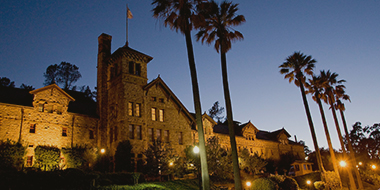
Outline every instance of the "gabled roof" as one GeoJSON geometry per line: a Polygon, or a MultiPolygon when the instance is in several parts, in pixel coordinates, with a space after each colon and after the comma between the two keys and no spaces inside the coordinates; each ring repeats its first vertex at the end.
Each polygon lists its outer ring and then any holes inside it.
{"type": "MultiPolygon", "coordinates": [[[[202,118],[204,118],[208,120],[214,125],[218,124],[217,123],[216,121],[215,123],[215,120],[211,118],[208,114],[204,113],[202,116],[202,118]]],[[[194,117],[195,119],[195,115],[194,113],[194,117]]]]}
{"type": "Polygon", "coordinates": [[[246,123],[239,126],[242,128],[242,132],[240,133],[244,134],[245,130],[246,131],[252,130],[256,133],[259,131],[256,126],[255,126],[249,121],[246,123]]]}
{"type": "Polygon", "coordinates": [[[56,89],[64,95],[69,99],[72,101],[75,101],[75,99],[68,94],[58,86],[56,84],[52,84],[47,86],[28,92],[31,94],[35,94],[42,91],[48,90],[54,88],[56,89]]]}
{"type": "Polygon", "coordinates": [[[111,63],[123,56],[125,57],[129,57],[133,59],[148,63],[149,62],[154,58],[131,48],[129,46],[125,45],[125,46],[119,48],[114,52],[112,54],[109,59],[109,63],[111,63]]]}
{"type": "Polygon", "coordinates": [[[158,86],[161,87],[164,92],[168,94],[169,98],[171,98],[175,104],[179,107],[181,111],[183,111],[190,121],[194,124],[195,124],[195,118],[187,109],[177,97],[166,84],[161,78],[159,75],[157,78],[153,80],[143,87],[144,92],[145,91],[149,91],[150,88],[154,86],[158,86]]]}

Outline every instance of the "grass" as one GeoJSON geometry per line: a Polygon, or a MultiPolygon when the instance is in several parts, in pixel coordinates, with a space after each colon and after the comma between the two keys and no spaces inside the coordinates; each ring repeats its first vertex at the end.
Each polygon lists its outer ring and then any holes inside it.
{"type": "Polygon", "coordinates": [[[143,183],[131,186],[129,185],[122,185],[102,186],[97,188],[97,190],[177,190],[175,189],[182,190],[198,190],[199,188],[197,181],[198,180],[176,180],[178,181],[159,182],[155,182],[143,183]]]}

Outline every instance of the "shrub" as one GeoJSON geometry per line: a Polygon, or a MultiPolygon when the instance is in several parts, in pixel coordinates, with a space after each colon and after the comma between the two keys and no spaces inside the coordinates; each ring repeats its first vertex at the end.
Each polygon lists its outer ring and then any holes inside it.
{"type": "Polygon", "coordinates": [[[268,178],[259,178],[257,179],[252,182],[252,186],[251,190],[274,190],[278,189],[278,188],[277,184],[268,178]]]}
{"type": "Polygon", "coordinates": [[[268,178],[279,185],[280,184],[285,180],[285,176],[283,175],[272,175],[268,177],[268,178]]]}
{"type": "Polygon", "coordinates": [[[316,190],[324,190],[325,188],[325,183],[322,181],[316,181],[315,183],[314,181],[314,186],[316,190]]]}
{"type": "Polygon", "coordinates": [[[338,177],[336,173],[332,171],[327,171],[323,174],[322,175],[322,181],[324,181],[324,185],[326,189],[339,189],[340,187],[340,182],[338,177]]]}
{"type": "Polygon", "coordinates": [[[0,141],[0,170],[11,169],[15,169],[20,170],[22,167],[24,161],[24,157],[26,152],[26,147],[23,146],[19,143],[17,143],[8,139],[7,141],[0,141]]]}
{"type": "Polygon", "coordinates": [[[38,145],[35,149],[35,155],[36,159],[35,162],[35,166],[38,168],[40,168],[46,171],[55,169],[59,167],[60,157],[60,149],[56,147],[52,146],[38,145]]]}
{"type": "Polygon", "coordinates": [[[61,151],[65,158],[66,167],[69,168],[83,168],[85,164],[87,161],[85,160],[85,156],[84,156],[88,148],[79,146],[75,146],[71,148],[62,148],[62,150],[61,151]]]}
{"type": "Polygon", "coordinates": [[[378,186],[380,186],[380,176],[374,172],[370,170],[369,171],[367,170],[360,170],[360,175],[363,181],[364,181],[371,184],[378,186]]]}
{"type": "Polygon", "coordinates": [[[298,184],[295,179],[294,179],[290,177],[285,177],[284,181],[283,182],[279,184],[280,188],[280,189],[285,190],[298,190],[299,188],[298,184]]]}

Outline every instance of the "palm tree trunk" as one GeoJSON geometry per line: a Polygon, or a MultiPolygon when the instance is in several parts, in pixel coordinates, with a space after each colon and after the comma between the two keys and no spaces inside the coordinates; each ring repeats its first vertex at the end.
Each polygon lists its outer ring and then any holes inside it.
{"type": "MultiPolygon", "coordinates": [[[[332,113],[334,120],[337,131],[337,132],[341,146],[343,153],[343,155],[344,159],[348,161],[348,157],[346,152],[343,139],[339,125],[336,114],[332,99],[331,95],[329,95],[329,101],[331,108],[332,113]]],[[[347,171],[349,179],[350,186],[349,187],[350,190],[356,190],[356,186],[355,181],[352,174],[352,169],[351,171],[352,165],[350,164],[349,165],[347,168],[347,171]]],[[[352,163],[350,162],[349,162],[347,163],[352,163]]]]}
{"type": "Polygon", "coordinates": [[[209,177],[207,161],[207,158],[205,146],[205,139],[204,135],[202,119],[202,115],[200,99],[197,75],[194,56],[192,43],[191,39],[191,35],[189,30],[188,30],[186,31],[185,32],[185,36],[187,48],[188,57],[191,76],[193,91],[194,106],[196,115],[196,123],[198,128],[199,146],[199,150],[201,165],[202,182],[203,190],[209,190],[210,188],[209,177]]]}
{"type": "Polygon", "coordinates": [[[225,103],[227,115],[227,119],[229,131],[231,147],[232,151],[232,157],[234,176],[235,186],[235,190],[240,190],[242,189],[242,185],[241,183],[239,166],[237,150],[236,143],[234,127],[233,121],[232,106],[229,89],[227,71],[226,55],[222,50],[222,46],[221,49],[221,60],[223,87],[224,91],[225,103]]]}
{"type": "MultiPolygon", "coordinates": [[[[346,121],[343,110],[340,109],[340,112],[344,128],[345,132],[347,138],[348,148],[350,152],[352,160],[351,164],[352,166],[356,166],[357,162],[356,160],[355,151],[353,149],[349,136],[349,134],[347,126],[346,121]]],[[[355,168],[354,169],[358,184],[358,188],[361,189],[365,188],[363,186],[363,185],[359,171],[355,168]]]]}
{"type": "Polygon", "coordinates": [[[330,155],[333,163],[333,167],[336,174],[339,180],[340,186],[341,189],[342,187],[342,181],[339,172],[338,163],[336,159],[334,150],[332,144],[328,128],[324,112],[323,107],[321,101],[319,97],[319,93],[317,92],[315,96],[316,97],[319,108],[323,123],[325,133],[329,148],[330,155]]]}
{"type": "Polygon", "coordinates": [[[311,115],[308,104],[307,100],[306,95],[303,84],[300,78],[298,78],[300,88],[306,113],[310,129],[313,141],[314,147],[316,154],[319,171],[324,172],[320,151],[318,145],[318,144],[314,127],[311,115]]]}

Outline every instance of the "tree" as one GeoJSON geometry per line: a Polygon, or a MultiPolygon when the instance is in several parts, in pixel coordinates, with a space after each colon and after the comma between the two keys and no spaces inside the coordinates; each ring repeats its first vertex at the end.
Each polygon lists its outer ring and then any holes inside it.
{"type": "Polygon", "coordinates": [[[160,18],[164,20],[164,25],[181,32],[185,36],[190,72],[191,76],[194,106],[196,115],[196,122],[198,129],[199,142],[201,165],[202,181],[203,189],[210,189],[209,178],[206,153],[205,142],[202,119],[202,114],[199,91],[197,75],[195,62],[192,43],[191,36],[191,31],[194,27],[198,27],[202,20],[196,13],[195,10],[196,5],[202,2],[204,0],[153,0],[152,5],[156,6],[152,9],[154,18],[160,18]]]}
{"type": "Polygon", "coordinates": [[[73,86],[71,85],[77,81],[77,80],[81,78],[81,75],[77,66],[67,62],[61,62],[60,65],[55,64],[49,66],[44,74],[45,80],[44,85],[48,85],[56,83],[59,84],[63,84],[63,89],[68,90],[73,86]]]}
{"type": "Polygon", "coordinates": [[[212,136],[207,140],[207,144],[206,148],[207,152],[207,157],[209,169],[210,172],[212,177],[215,177],[215,179],[222,180],[229,180],[233,178],[233,175],[231,175],[233,172],[233,168],[231,164],[232,163],[231,154],[229,154],[224,148],[223,149],[219,143],[219,138],[216,136],[212,136]]]}
{"type": "Polygon", "coordinates": [[[265,167],[268,163],[256,153],[253,155],[252,156],[247,148],[245,148],[240,152],[239,153],[239,162],[242,169],[246,172],[254,175],[259,173],[261,169],[262,170],[266,168],[265,167]]]}
{"type": "Polygon", "coordinates": [[[307,117],[312,138],[315,150],[317,155],[318,167],[321,172],[325,172],[324,171],[320,154],[314,126],[309,108],[304,87],[304,84],[306,80],[305,74],[308,75],[312,75],[315,61],[311,56],[307,56],[300,52],[295,52],[294,54],[286,58],[286,60],[283,64],[279,66],[281,74],[285,74],[285,79],[289,79],[289,84],[293,81],[296,86],[300,88],[304,106],[307,117]]]}
{"type": "Polygon", "coordinates": [[[22,85],[21,84],[20,89],[25,89],[30,91],[36,89],[31,85],[25,85],[23,82],[22,85]]]}
{"type": "Polygon", "coordinates": [[[208,44],[214,43],[214,47],[221,56],[221,61],[223,84],[225,102],[227,113],[227,117],[232,153],[232,157],[234,172],[235,189],[239,190],[242,189],[238,159],[236,143],[233,120],[232,105],[230,95],[228,82],[226,53],[231,49],[231,42],[243,39],[243,35],[238,31],[232,29],[232,26],[237,26],[245,22],[245,17],[242,15],[236,15],[238,4],[232,4],[232,2],[223,1],[220,6],[214,1],[204,3],[199,6],[199,13],[204,16],[206,22],[200,29],[196,36],[198,41],[202,38],[202,43],[206,42],[208,44]]]}
{"type": "Polygon", "coordinates": [[[144,173],[145,173],[151,176],[157,176],[163,174],[167,174],[169,171],[169,161],[173,156],[172,149],[169,145],[158,140],[157,140],[150,144],[149,144],[148,148],[144,153],[146,159],[146,163],[144,166],[144,173]]]}
{"type": "MultiPolygon", "coordinates": [[[[348,161],[350,159],[349,158],[346,152],[346,148],[345,148],[343,139],[338,120],[336,114],[335,110],[335,106],[334,106],[336,98],[337,94],[345,88],[341,83],[345,82],[345,80],[337,80],[337,78],[338,74],[334,73],[332,73],[328,70],[327,72],[323,71],[321,71],[321,77],[325,78],[328,83],[328,85],[324,87],[325,92],[328,98],[327,99],[331,109],[335,124],[342,150],[344,159],[348,161]]],[[[356,189],[356,186],[355,181],[352,174],[352,169],[356,170],[357,169],[353,168],[351,168],[357,164],[352,165],[352,161],[351,163],[351,167],[347,167],[348,175],[350,183],[350,189],[356,189]]]]}
{"type": "Polygon", "coordinates": [[[224,111],[224,107],[220,107],[218,101],[216,101],[213,105],[208,111],[208,115],[215,120],[219,122],[221,122],[221,120],[225,117],[221,116],[220,116],[224,111]]]}
{"type": "Polygon", "coordinates": [[[14,82],[15,84],[15,82],[10,80],[9,78],[5,77],[0,77],[0,87],[9,87],[14,88],[15,86],[14,82]]]}
{"type": "Polygon", "coordinates": [[[134,170],[134,168],[131,162],[132,153],[131,152],[133,147],[132,146],[129,140],[126,140],[118,143],[117,149],[115,153],[115,169],[117,172],[124,171],[133,172],[134,170]]]}
{"type": "Polygon", "coordinates": [[[342,182],[339,173],[338,163],[333,149],[329,131],[328,128],[326,119],[321,100],[322,98],[326,103],[327,101],[327,97],[325,93],[324,92],[324,87],[329,85],[328,84],[327,78],[324,78],[320,76],[316,76],[314,75],[311,80],[310,78],[309,83],[305,82],[305,86],[308,90],[307,89],[306,93],[311,93],[312,95],[313,100],[318,104],[321,116],[324,129],[326,138],[327,140],[331,158],[331,161],[333,165],[333,169],[337,176],[339,180],[340,186],[342,189],[342,182]]]}
{"type": "Polygon", "coordinates": [[[22,168],[24,161],[24,157],[26,153],[26,148],[22,144],[18,142],[14,142],[10,140],[6,140],[8,141],[0,141],[0,171],[4,171],[8,169],[14,169],[18,170],[22,169],[22,168]]]}
{"type": "Polygon", "coordinates": [[[51,170],[59,168],[60,156],[60,149],[56,147],[52,146],[39,145],[35,148],[34,153],[35,151],[35,166],[38,168],[40,168],[46,171],[49,170],[51,170]]]}

